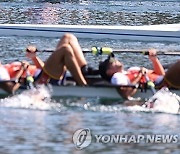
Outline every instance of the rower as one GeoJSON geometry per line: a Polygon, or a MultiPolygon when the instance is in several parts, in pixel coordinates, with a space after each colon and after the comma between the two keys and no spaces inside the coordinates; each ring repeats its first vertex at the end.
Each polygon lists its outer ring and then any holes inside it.
{"type": "Polygon", "coordinates": [[[167,71],[164,77],[164,79],[161,85],[161,87],[164,86],[168,86],[166,87],[180,89],[180,76],[179,78],[180,74],[180,60],[178,60],[178,61],[171,65],[169,69],[167,71]]]}
{"type": "Polygon", "coordinates": [[[26,56],[32,60],[36,66],[37,68],[41,69],[41,73],[40,73],[36,82],[36,83],[41,84],[49,83],[51,79],[59,81],[63,80],[66,72],[68,69],[78,85],[83,86],[87,85],[87,80],[86,82],[85,76],[91,72],[93,73],[92,69],[91,69],[87,66],[87,62],[84,56],[81,48],[77,39],[74,35],[68,33],[67,35],[66,33],[58,43],[56,49],[48,58],[44,63],[36,54],[37,49],[33,46],[29,46],[26,51],[26,56]]]}
{"type": "MultiPolygon", "coordinates": [[[[103,78],[113,84],[118,85],[124,85],[141,83],[145,83],[146,81],[144,77],[145,71],[150,79],[151,80],[156,83],[156,85],[160,84],[162,82],[164,74],[165,74],[164,68],[162,66],[156,55],[156,50],[152,49],[150,50],[149,51],[149,58],[151,61],[153,65],[153,70],[149,70],[143,67],[144,68],[137,67],[133,67],[129,68],[126,72],[123,68],[123,64],[114,57],[114,54],[111,54],[104,62],[100,63],[99,68],[100,73],[102,77],[103,78]]],[[[121,95],[125,98],[128,98],[132,96],[136,93],[137,89],[129,88],[120,88],[119,91],[121,95]]]]}
{"type": "Polygon", "coordinates": [[[19,88],[21,84],[20,83],[20,78],[23,74],[24,72],[27,68],[27,63],[23,62],[21,66],[18,70],[14,71],[14,75],[13,79],[15,80],[10,80],[12,79],[10,73],[9,73],[7,68],[0,63],[0,88],[1,88],[7,92],[9,93],[13,93],[19,88]]]}

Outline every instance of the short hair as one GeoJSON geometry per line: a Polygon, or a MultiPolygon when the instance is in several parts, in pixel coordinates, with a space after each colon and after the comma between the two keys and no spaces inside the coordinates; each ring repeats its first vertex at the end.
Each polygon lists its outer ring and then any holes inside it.
{"type": "Polygon", "coordinates": [[[112,80],[111,79],[111,76],[107,75],[107,73],[106,73],[109,66],[109,62],[110,58],[107,59],[102,62],[100,62],[99,67],[99,72],[102,78],[108,81],[112,80]]]}
{"type": "Polygon", "coordinates": [[[107,60],[106,58],[103,62],[100,62],[99,67],[99,73],[103,79],[104,79],[110,82],[112,77],[112,76],[106,74],[108,73],[106,73],[109,67],[109,64],[113,61],[115,60],[115,56],[113,52],[108,56],[107,60]]]}

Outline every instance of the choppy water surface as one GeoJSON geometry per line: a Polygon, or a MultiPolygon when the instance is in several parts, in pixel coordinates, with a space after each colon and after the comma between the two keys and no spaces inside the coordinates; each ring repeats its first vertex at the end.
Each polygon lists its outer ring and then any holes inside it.
{"type": "Polygon", "coordinates": [[[149,24],[172,23],[178,23],[180,16],[180,5],[178,0],[166,1],[159,1],[147,0],[143,1],[137,0],[132,1],[130,0],[121,0],[123,1],[115,0],[109,0],[105,1],[97,0],[78,0],[70,1],[72,0],[56,1],[44,1],[28,0],[24,1],[16,0],[11,2],[7,1],[1,1],[0,12],[1,16],[0,21],[2,23],[27,23],[60,24],[81,24],[116,25],[140,25],[149,24]]]}
{"type": "MultiPolygon", "coordinates": [[[[48,97],[45,101],[41,102],[37,101],[35,95],[30,92],[9,98],[0,100],[0,153],[94,153],[174,153],[179,153],[180,145],[180,136],[177,143],[140,143],[136,144],[122,143],[109,143],[105,144],[92,142],[90,146],[83,150],[78,151],[72,141],[72,137],[75,131],[81,128],[89,128],[93,134],[131,134],[138,135],[142,134],[147,135],[169,135],[167,134],[180,135],[179,127],[180,127],[180,118],[179,114],[160,113],[152,110],[146,110],[141,107],[126,107],[113,101],[113,105],[109,105],[109,100],[102,100],[98,98],[61,98],[57,100],[51,99],[49,96],[49,92],[44,89],[40,91],[41,95],[48,97]]],[[[39,0],[19,0],[9,1],[5,0],[0,2],[0,23],[26,23],[57,24],[79,24],[118,25],[138,25],[151,24],[174,23],[179,23],[180,11],[180,2],[177,0],[159,0],[155,1],[151,0],[142,1],[136,0],[132,1],[128,0],[108,0],[104,1],[92,0],[70,1],[66,0],[62,1],[53,0],[49,1],[39,0]]],[[[7,37],[0,36],[0,59],[2,63],[26,59],[23,51],[28,44],[35,44],[40,49],[54,49],[57,43],[59,38],[7,37]]],[[[138,42],[134,41],[130,42],[115,40],[104,39],[100,40],[86,39],[80,39],[79,42],[83,48],[90,48],[93,46],[107,46],[115,48],[132,49],[156,48],[160,50],[180,50],[180,43],[158,42],[138,42]]],[[[140,54],[127,54],[123,53],[115,55],[122,60],[126,67],[137,65],[151,67],[149,63],[148,58],[140,54]]],[[[163,64],[171,63],[179,59],[179,56],[168,56],[160,55],[159,58],[163,64]]],[[[106,58],[104,57],[95,57],[90,54],[85,54],[90,66],[97,67],[97,62],[99,58],[106,58]]],[[[50,53],[39,53],[40,57],[45,60],[50,53]]]]}

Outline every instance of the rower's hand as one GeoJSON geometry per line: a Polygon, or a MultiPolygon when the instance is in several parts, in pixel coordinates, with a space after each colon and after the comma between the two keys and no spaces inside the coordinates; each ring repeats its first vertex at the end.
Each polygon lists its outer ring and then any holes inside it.
{"type": "Polygon", "coordinates": [[[143,76],[144,75],[149,71],[144,67],[142,67],[140,71],[140,74],[141,72],[143,76]]]}
{"type": "Polygon", "coordinates": [[[24,69],[24,70],[28,68],[29,64],[29,62],[25,61],[20,62],[23,64],[21,64],[24,69]]]}
{"type": "Polygon", "coordinates": [[[34,59],[32,58],[36,57],[37,48],[34,46],[28,46],[26,49],[26,57],[31,58],[29,59],[34,59]]]}
{"type": "Polygon", "coordinates": [[[149,58],[152,62],[153,61],[157,59],[157,51],[154,49],[150,49],[149,52],[149,58]]]}

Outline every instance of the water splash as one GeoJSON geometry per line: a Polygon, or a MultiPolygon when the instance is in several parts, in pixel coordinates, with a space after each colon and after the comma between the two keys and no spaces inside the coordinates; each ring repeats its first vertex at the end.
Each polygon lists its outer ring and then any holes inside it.
{"type": "Polygon", "coordinates": [[[96,111],[105,112],[111,112],[115,113],[124,112],[130,112],[135,113],[139,112],[150,113],[161,113],[176,114],[180,114],[179,112],[175,112],[172,110],[165,108],[164,109],[161,105],[161,108],[154,108],[156,109],[150,108],[146,108],[142,106],[137,105],[133,106],[124,106],[123,104],[119,105],[98,105],[94,106],[92,105],[88,105],[91,103],[87,103],[82,106],[80,106],[84,108],[84,110],[88,110],[98,112],[96,111]]]}
{"type": "MultiPolygon", "coordinates": [[[[124,112],[130,112],[135,113],[139,112],[150,113],[161,113],[180,114],[179,110],[178,112],[179,106],[179,105],[177,102],[174,96],[175,95],[163,95],[163,97],[158,93],[158,97],[160,97],[160,99],[154,103],[154,108],[150,108],[138,105],[128,106],[127,106],[122,102],[118,102],[112,101],[114,102],[109,101],[108,105],[103,101],[97,99],[86,99],[70,101],[66,101],[69,108],[70,107],[77,108],[79,111],[79,109],[88,111],[101,112],[111,112],[115,113],[124,112]],[[164,98],[163,100],[161,99],[164,98]],[[173,100],[174,98],[175,100],[173,100]],[[164,101],[165,100],[167,101],[164,101]],[[161,102],[162,101],[164,102],[161,102]]],[[[137,104],[136,101],[135,104],[137,104]]],[[[155,95],[156,96],[157,98],[157,95],[155,95]]]]}
{"type": "MultiPolygon", "coordinates": [[[[121,102],[115,101],[110,99],[108,104],[104,99],[92,98],[64,98],[60,99],[56,102],[55,100],[51,99],[51,90],[45,86],[41,86],[39,87],[34,89],[28,90],[25,91],[20,94],[0,100],[0,107],[15,108],[21,109],[42,110],[55,111],[59,112],[72,109],[75,110],[81,110],[99,112],[111,112],[115,113],[124,112],[130,112],[134,113],[138,112],[153,113],[159,113],[159,112],[163,113],[180,114],[177,110],[177,106],[176,101],[173,106],[172,101],[167,101],[165,107],[163,103],[157,102],[155,103],[155,107],[153,108],[149,108],[137,105],[131,106],[126,106],[121,102]]],[[[171,95],[168,96],[167,95],[165,100],[171,100],[173,99],[170,99],[171,95]]],[[[165,98],[163,94],[163,97],[161,95],[160,98],[161,98],[165,98]]]]}
{"type": "Polygon", "coordinates": [[[177,94],[170,92],[170,90],[168,88],[164,87],[158,91],[146,102],[145,103],[143,106],[151,109],[151,108],[156,111],[170,113],[175,114],[179,113],[180,105],[180,98],[177,94]]]}
{"type": "Polygon", "coordinates": [[[28,90],[25,91],[17,95],[3,99],[0,100],[0,107],[17,108],[29,109],[40,110],[50,110],[56,107],[56,103],[53,103],[51,99],[51,91],[45,86],[43,85],[39,86],[39,87],[28,90]]]}

